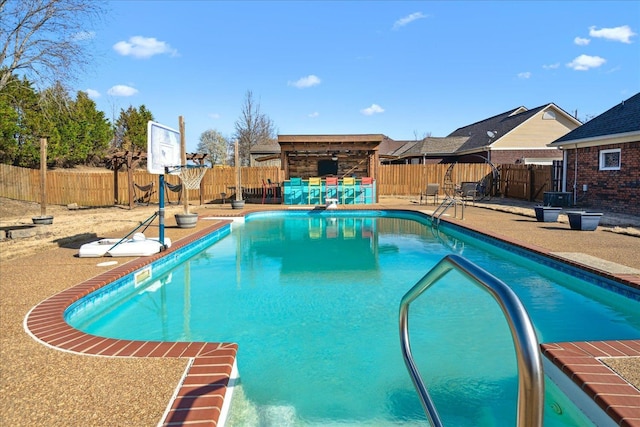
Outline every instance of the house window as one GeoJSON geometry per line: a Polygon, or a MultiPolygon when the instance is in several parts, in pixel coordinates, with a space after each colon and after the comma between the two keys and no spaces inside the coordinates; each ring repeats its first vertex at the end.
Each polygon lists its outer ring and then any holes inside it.
{"type": "Polygon", "coordinates": [[[554,112],[552,111],[545,111],[543,114],[542,119],[545,120],[555,120],[556,118],[556,116],[554,112]]]}
{"type": "Polygon", "coordinates": [[[620,170],[621,166],[621,149],[611,149],[607,150],[601,150],[599,154],[599,170],[620,170]]]}

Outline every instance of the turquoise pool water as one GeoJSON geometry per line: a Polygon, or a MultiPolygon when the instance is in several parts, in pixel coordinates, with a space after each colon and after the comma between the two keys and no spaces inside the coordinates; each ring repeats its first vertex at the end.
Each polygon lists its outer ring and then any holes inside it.
{"type": "MultiPolygon", "coordinates": [[[[462,229],[444,226],[435,233],[421,215],[405,213],[290,213],[251,214],[246,222],[201,251],[183,256],[184,262],[175,266],[168,262],[154,270],[151,278],[139,283],[123,281],[69,308],[68,323],[88,333],[122,339],[204,341],[231,341],[239,343],[238,363],[244,399],[232,417],[237,425],[424,425],[425,418],[402,360],[398,332],[398,308],[401,297],[443,256],[454,251],[484,268],[514,288],[530,314],[541,342],[640,338],[640,304],[638,295],[602,281],[598,287],[590,276],[570,268],[553,269],[521,251],[477,239],[462,229]]],[[[517,385],[514,350],[504,318],[492,298],[454,272],[411,306],[410,325],[413,354],[445,424],[459,426],[515,425],[517,385]]],[[[547,380],[545,426],[584,426],[589,421],[547,380]]]]}

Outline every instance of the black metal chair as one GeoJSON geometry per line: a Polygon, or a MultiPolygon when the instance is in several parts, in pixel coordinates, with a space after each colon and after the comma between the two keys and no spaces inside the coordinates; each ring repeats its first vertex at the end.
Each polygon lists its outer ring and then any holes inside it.
{"type": "Polygon", "coordinates": [[[422,205],[424,199],[426,205],[428,202],[429,197],[433,197],[433,205],[437,204],[439,197],[439,191],[440,185],[437,183],[428,183],[426,189],[424,192],[420,194],[420,200],[419,204],[422,205]]]}

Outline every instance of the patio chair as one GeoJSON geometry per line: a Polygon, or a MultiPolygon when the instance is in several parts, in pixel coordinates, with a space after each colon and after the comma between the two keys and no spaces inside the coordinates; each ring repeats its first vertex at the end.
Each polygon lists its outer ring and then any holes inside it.
{"type": "Polygon", "coordinates": [[[153,181],[149,184],[144,186],[139,185],[134,182],[134,202],[141,205],[143,204],[147,206],[149,205],[151,196],[155,193],[154,188],[155,184],[153,181]]]}
{"type": "Polygon", "coordinates": [[[334,177],[327,177],[325,180],[325,201],[334,200],[337,202],[339,198],[338,196],[339,192],[339,185],[338,178],[334,177]]]}
{"type": "Polygon", "coordinates": [[[310,177],[308,180],[308,204],[312,204],[312,200],[317,200],[317,203],[314,202],[314,204],[322,204],[322,183],[320,177],[310,177]]]}
{"type": "Polygon", "coordinates": [[[360,185],[360,189],[359,202],[365,205],[369,199],[369,203],[373,203],[373,177],[362,177],[360,185]]]}
{"type": "Polygon", "coordinates": [[[347,199],[352,199],[351,205],[356,203],[356,179],[352,177],[344,177],[342,181],[342,204],[347,204],[347,199]]]}
{"type": "Polygon", "coordinates": [[[439,198],[439,189],[440,185],[436,183],[428,183],[425,191],[420,194],[420,199],[419,204],[422,205],[424,199],[425,203],[428,203],[429,197],[432,197],[434,206],[438,202],[439,198]]]}
{"type": "Polygon", "coordinates": [[[474,204],[478,196],[478,182],[462,182],[460,187],[457,192],[458,197],[464,202],[468,201],[472,201],[474,204]]]}
{"type": "Polygon", "coordinates": [[[290,186],[290,193],[288,196],[288,204],[303,204],[303,193],[302,178],[298,177],[291,177],[289,182],[290,186]]]}

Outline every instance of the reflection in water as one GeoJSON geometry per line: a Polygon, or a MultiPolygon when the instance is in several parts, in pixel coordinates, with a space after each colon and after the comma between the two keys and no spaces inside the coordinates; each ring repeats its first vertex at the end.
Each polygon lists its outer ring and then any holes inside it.
{"type": "Polygon", "coordinates": [[[375,231],[376,220],[372,218],[332,218],[321,216],[315,216],[297,221],[280,221],[275,228],[272,224],[267,225],[259,221],[246,223],[240,240],[237,245],[250,250],[242,253],[243,258],[242,262],[251,262],[266,256],[276,260],[281,264],[281,274],[285,275],[304,272],[325,273],[338,273],[350,271],[377,272],[378,243],[375,231]],[[274,245],[272,241],[283,238],[283,245],[274,245]]]}

